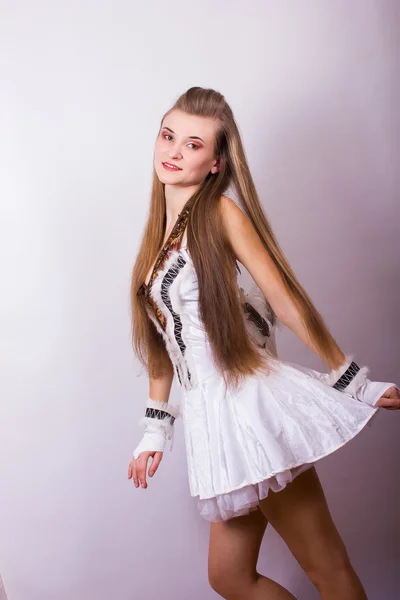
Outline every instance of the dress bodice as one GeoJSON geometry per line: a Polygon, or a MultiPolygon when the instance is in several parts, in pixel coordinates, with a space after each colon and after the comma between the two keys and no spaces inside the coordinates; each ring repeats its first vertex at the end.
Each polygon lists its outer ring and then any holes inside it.
{"type": "MultiPolygon", "coordinates": [[[[182,238],[189,214],[189,209],[184,209],[180,214],[171,234],[156,260],[148,285],[143,283],[138,293],[144,293],[146,310],[149,317],[163,338],[169,355],[176,371],[179,383],[185,390],[190,390],[209,377],[219,375],[213,362],[211,345],[199,312],[198,277],[187,244],[182,244],[182,238]]],[[[239,287],[246,326],[250,335],[259,346],[263,347],[268,343],[272,352],[276,353],[274,334],[273,328],[276,322],[276,318],[271,308],[259,291],[250,295],[245,293],[243,289],[239,287]]]]}

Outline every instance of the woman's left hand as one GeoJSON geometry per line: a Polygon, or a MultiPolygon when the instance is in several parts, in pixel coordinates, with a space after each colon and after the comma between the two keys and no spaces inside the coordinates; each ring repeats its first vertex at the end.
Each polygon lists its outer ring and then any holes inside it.
{"type": "Polygon", "coordinates": [[[400,409],[400,390],[394,386],[392,386],[387,390],[383,396],[381,396],[377,403],[376,402],[375,407],[380,407],[385,408],[389,410],[393,410],[400,409]]]}

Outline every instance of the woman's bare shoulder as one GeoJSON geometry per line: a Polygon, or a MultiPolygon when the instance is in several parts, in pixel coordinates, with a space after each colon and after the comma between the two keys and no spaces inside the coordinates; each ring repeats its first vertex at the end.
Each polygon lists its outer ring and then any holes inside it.
{"type": "Polygon", "coordinates": [[[242,209],[229,197],[223,194],[220,199],[220,206],[221,214],[228,234],[238,228],[240,229],[250,222],[242,209]]]}

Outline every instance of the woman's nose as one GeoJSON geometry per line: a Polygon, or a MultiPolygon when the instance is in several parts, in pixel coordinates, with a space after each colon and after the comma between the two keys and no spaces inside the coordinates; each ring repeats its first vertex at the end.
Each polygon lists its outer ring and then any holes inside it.
{"type": "Polygon", "coordinates": [[[182,156],[182,154],[178,145],[174,146],[170,146],[169,152],[169,156],[172,158],[181,158],[182,156]]]}

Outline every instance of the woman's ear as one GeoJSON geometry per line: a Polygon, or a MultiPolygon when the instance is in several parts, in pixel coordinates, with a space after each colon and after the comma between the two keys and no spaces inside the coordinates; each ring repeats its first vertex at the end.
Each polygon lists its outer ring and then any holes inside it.
{"type": "Polygon", "coordinates": [[[219,157],[214,165],[211,169],[211,173],[213,174],[218,173],[221,167],[221,158],[219,157]]]}

